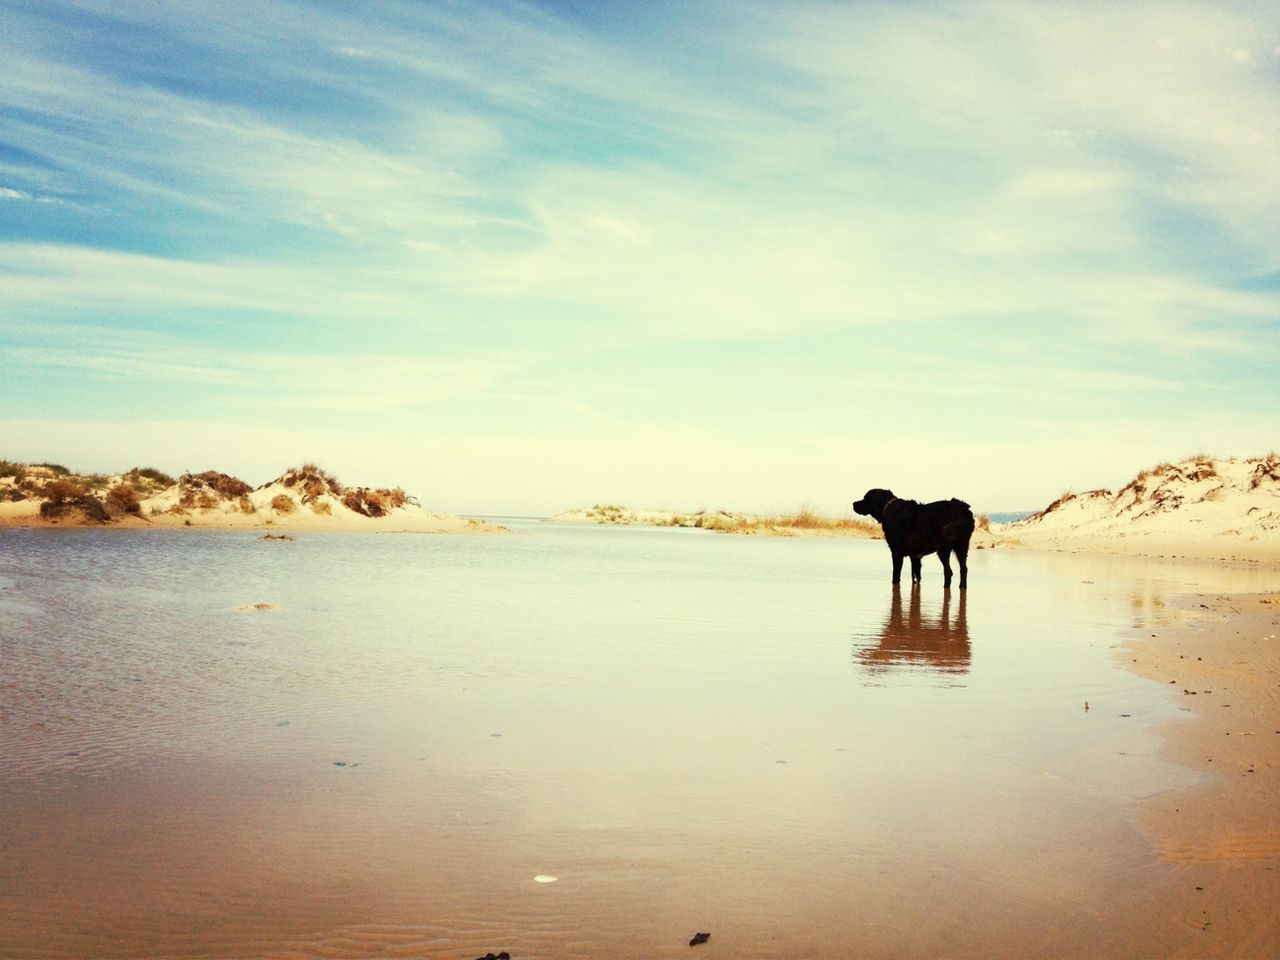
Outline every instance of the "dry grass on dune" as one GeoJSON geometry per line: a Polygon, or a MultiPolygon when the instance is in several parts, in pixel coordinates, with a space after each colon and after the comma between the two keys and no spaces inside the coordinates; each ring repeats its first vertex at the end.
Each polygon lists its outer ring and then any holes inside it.
{"type": "Polygon", "coordinates": [[[1250,479],[1250,488],[1254,490],[1267,481],[1280,482],[1280,455],[1273,451],[1263,458],[1256,466],[1250,479]]]}
{"type": "Polygon", "coordinates": [[[343,498],[344,505],[357,513],[370,517],[383,517],[389,510],[402,507],[409,502],[408,496],[401,487],[391,489],[385,488],[374,489],[370,488],[350,488],[345,491],[343,498]]]}
{"type": "Polygon", "coordinates": [[[400,508],[412,501],[402,488],[346,487],[334,476],[312,461],[286,471],[276,482],[297,493],[302,504],[311,506],[312,510],[319,515],[332,515],[332,501],[337,501],[350,510],[363,516],[374,518],[386,516],[391,510],[400,508]]]}
{"type": "Polygon", "coordinates": [[[113,515],[130,514],[141,515],[141,501],[137,491],[130,483],[122,482],[109,490],[104,501],[107,511],[113,515]]]}
{"type": "Polygon", "coordinates": [[[274,482],[298,491],[302,504],[313,504],[324,496],[341,497],[345,489],[336,477],[311,461],[298,467],[289,469],[274,482]]]}
{"type": "Polygon", "coordinates": [[[179,492],[177,502],[168,508],[169,513],[184,514],[193,509],[208,510],[217,508],[225,501],[236,501],[243,511],[252,487],[242,479],[214,470],[208,470],[199,474],[185,473],[176,481],[179,492]]]}
{"type": "Polygon", "coordinates": [[[40,506],[40,517],[53,521],[82,519],[86,522],[107,522],[110,518],[108,512],[101,500],[89,493],[87,488],[82,484],[69,479],[57,479],[45,485],[43,494],[44,500],[40,506]]]}
{"type": "Polygon", "coordinates": [[[184,474],[179,480],[180,485],[197,490],[203,488],[223,500],[234,500],[251,492],[253,487],[239,478],[213,470],[208,470],[200,474],[184,474]]]}
{"type": "Polygon", "coordinates": [[[874,522],[852,517],[833,518],[821,516],[806,505],[794,512],[778,515],[760,515],[732,514],[722,511],[717,513],[700,515],[694,523],[678,525],[689,525],[724,533],[760,533],[788,535],[801,532],[824,533],[861,536],[872,538],[881,536],[880,526],[874,522]]]}
{"type": "Polygon", "coordinates": [[[171,486],[176,482],[172,476],[154,467],[140,467],[134,466],[123,475],[123,479],[138,489],[158,491],[171,486]]]}

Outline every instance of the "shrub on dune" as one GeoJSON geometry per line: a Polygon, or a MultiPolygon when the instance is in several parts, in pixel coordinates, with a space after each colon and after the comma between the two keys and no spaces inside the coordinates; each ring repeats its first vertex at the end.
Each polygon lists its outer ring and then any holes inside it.
{"type": "Polygon", "coordinates": [[[51,481],[46,484],[42,493],[44,499],[48,502],[56,505],[68,500],[72,500],[86,495],[88,491],[84,486],[74,481],[65,478],[51,481]]]}
{"type": "Polygon", "coordinates": [[[341,501],[347,508],[362,515],[373,518],[384,517],[390,510],[400,508],[413,501],[402,488],[382,488],[376,489],[360,487],[356,488],[346,488],[341,501]]]}
{"type": "Polygon", "coordinates": [[[196,495],[205,494],[217,500],[236,500],[252,491],[252,487],[242,479],[213,470],[209,470],[199,474],[186,473],[179,478],[178,483],[183,489],[183,495],[194,491],[196,495]]]}
{"type": "Polygon", "coordinates": [[[153,484],[161,488],[167,488],[176,482],[173,477],[153,467],[140,467],[134,466],[123,477],[136,485],[148,485],[153,484]],[[143,481],[150,481],[150,484],[143,484],[143,481]]]}
{"type": "Polygon", "coordinates": [[[1264,483],[1280,481],[1280,455],[1272,453],[1259,461],[1254,469],[1250,478],[1250,489],[1256,489],[1264,483]]]}
{"type": "Polygon", "coordinates": [[[104,504],[96,497],[88,493],[83,485],[65,478],[52,481],[46,485],[43,494],[45,500],[40,507],[40,514],[44,519],[56,520],[67,518],[74,520],[81,516],[87,521],[106,522],[110,519],[104,504]]]}
{"type": "Polygon", "coordinates": [[[289,469],[276,481],[288,488],[298,490],[302,504],[310,504],[325,496],[339,497],[343,494],[344,487],[336,477],[316,464],[308,462],[296,468],[289,469]]]}
{"type": "Polygon", "coordinates": [[[141,502],[135,488],[127,483],[119,483],[106,494],[105,505],[108,512],[113,515],[130,514],[141,514],[141,502]]]}

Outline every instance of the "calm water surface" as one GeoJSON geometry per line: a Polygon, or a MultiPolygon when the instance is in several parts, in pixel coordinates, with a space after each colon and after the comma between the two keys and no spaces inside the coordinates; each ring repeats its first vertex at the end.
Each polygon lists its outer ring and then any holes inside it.
{"type": "Polygon", "coordinates": [[[694,932],[712,932],[698,957],[1097,955],[1125,947],[1124,931],[1101,921],[1161,879],[1164,868],[1131,824],[1142,798],[1193,782],[1188,772],[1160,761],[1154,727],[1180,714],[1168,690],[1120,668],[1119,631],[1161,623],[1166,597],[1193,589],[1268,589],[1264,575],[1213,566],[979,551],[973,556],[970,592],[945,599],[935,560],[919,593],[890,591],[888,550],[878,541],[730,538],[693,530],[524,526],[511,536],[301,535],[296,542],[267,543],[243,533],[0,530],[0,955],[8,957],[482,957],[688,957],[694,932]]]}

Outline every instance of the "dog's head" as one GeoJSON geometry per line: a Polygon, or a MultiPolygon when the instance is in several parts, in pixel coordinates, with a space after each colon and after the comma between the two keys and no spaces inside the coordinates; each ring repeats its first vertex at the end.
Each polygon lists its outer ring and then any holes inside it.
{"type": "Polygon", "coordinates": [[[870,516],[878,521],[883,521],[883,515],[885,507],[896,498],[890,490],[876,488],[867,491],[862,499],[852,504],[855,513],[866,516],[870,516]]]}

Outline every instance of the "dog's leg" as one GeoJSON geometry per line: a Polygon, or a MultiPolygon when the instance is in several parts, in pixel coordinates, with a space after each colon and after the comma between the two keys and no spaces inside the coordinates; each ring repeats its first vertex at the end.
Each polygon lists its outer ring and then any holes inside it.
{"type": "Polygon", "coordinates": [[[967,560],[968,542],[967,540],[962,543],[957,545],[955,552],[958,560],[960,574],[959,589],[963,591],[967,589],[967,560]]]}
{"type": "Polygon", "coordinates": [[[950,591],[953,575],[951,566],[949,561],[950,547],[944,547],[938,551],[938,556],[941,562],[944,573],[944,590],[950,591]]]}
{"type": "Polygon", "coordinates": [[[892,584],[896,586],[900,584],[900,580],[903,561],[903,555],[895,550],[892,554],[893,566],[892,584]]]}
{"type": "Polygon", "coordinates": [[[911,558],[912,584],[920,584],[922,579],[921,569],[922,565],[922,557],[912,556],[911,558]]]}

